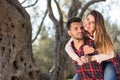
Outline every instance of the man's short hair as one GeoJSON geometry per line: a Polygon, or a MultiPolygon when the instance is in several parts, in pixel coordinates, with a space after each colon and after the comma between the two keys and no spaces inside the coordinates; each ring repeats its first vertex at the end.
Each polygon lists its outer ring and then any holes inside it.
{"type": "Polygon", "coordinates": [[[72,22],[82,22],[81,18],[77,17],[73,17],[69,19],[66,26],[67,26],[67,30],[69,30],[72,22]]]}

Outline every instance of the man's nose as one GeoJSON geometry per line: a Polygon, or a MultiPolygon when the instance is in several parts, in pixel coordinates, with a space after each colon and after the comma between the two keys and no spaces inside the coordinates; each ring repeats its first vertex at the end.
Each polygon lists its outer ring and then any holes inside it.
{"type": "Polygon", "coordinates": [[[81,27],[80,29],[79,27],[78,32],[82,32],[81,27]]]}

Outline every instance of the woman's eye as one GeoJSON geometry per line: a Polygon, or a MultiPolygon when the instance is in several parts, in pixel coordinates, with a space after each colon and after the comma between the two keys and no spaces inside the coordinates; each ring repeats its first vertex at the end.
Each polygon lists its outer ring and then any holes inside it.
{"type": "Polygon", "coordinates": [[[89,20],[89,18],[86,19],[89,20]]]}
{"type": "Polygon", "coordinates": [[[93,22],[90,23],[95,24],[94,20],[93,22]]]}

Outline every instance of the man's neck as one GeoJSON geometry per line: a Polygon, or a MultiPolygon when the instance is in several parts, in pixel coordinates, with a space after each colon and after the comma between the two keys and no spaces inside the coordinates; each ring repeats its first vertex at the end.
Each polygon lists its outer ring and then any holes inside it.
{"type": "Polygon", "coordinates": [[[78,40],[74,39],[73,42],[74,42],[74,46],[77,50],[78,49],[84,44],[84,40],[78,40]]]}

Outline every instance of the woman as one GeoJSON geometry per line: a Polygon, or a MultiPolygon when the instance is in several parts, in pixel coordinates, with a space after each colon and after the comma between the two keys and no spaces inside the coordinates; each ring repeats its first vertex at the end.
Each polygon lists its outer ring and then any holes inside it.
{"type": "MultiPolygon", "coordinates": [[[[105,27],[104,20],[103,16],[97,11],[94,10],[92,11],[87,15],[85,20],[84,23],[84,27],[86,31],[88,31],[89,34],[88,35],[90,38],[94,40],[95,46],[96,49],[99,54],[91,57],[91,61],[95,60],[100,63],[102,64],[104,72],[104,80],[116,80],[116,72],[113,65],[113,61],[108,62],[105,60],[111,59],[116,57],[116,54],[115,54],[113,45],[107,32],[106,31],[105,27]]],[[[72,59],[77,61],[79,65],[79,60],[84,59],[82,60],[83,62],[87,60],[83,60],[86,59],[86,56],[85,56],[80,59],[75,53],[72,49],[71,46],[71,40],[66,44],[65,49],[66,51],[72,59]]],[[[83,50],[86,50],[85,52],[87,55],[90,51],[91,52],[95,50],[93,49],[88,46],[86,46],[86,48],[83,50]],[[85,49],[87,48],[87,50],[85,49]]]]}

